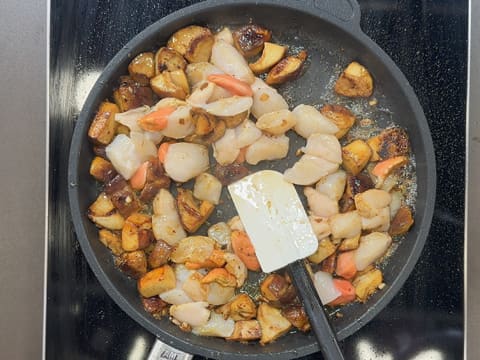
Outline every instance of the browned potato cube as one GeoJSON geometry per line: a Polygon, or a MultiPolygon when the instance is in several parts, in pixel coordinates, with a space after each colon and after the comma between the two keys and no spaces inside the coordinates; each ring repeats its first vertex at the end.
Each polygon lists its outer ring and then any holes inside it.
{"type": "Polygon", "coordinates": [[[178,190],[177,203],[178,208],[182,224],[187,231],[191,233],[197,231],[200,226],[205,222],[213,211],[214,205],[208,201],[202,201],[200,202],[195,199],[191,190],[179,188],[178,190]]]}
{"type": "Polygon", "coordinates": [[[142,303],[145,310],[146,311],[151,314],[156,318],[160,318],[160,317],[168,314],[168,303],[164,302],[163,300],[156,296],[155,297],[145,298],[142,297],[142,303]]]}
{"type": "Polygon", "coordinates": [[[393,127],[382,131],[379,135],[373,137],[367,140],[367,144],[372,148],[372,161],[377,161],[399,156],[406,155],[409,153],[410,147],[408,135],[404,129],[397,127],[393,127]]]}
{"type": "Polygon", "coordinates": [[[289,320],[292,325],[298,329],[304,332],[310,330],[310,324],[306,313],[303,307],[304,306],[297,305],[293,306],[289,306],[283,309],[282,310],[282,315],[289,320]]]}
{"type": "Polygon", "coordinates": [[[333,274],[335,270],[336,266],[336,253],[335,253],[324,259],[320,265],[320,270],[328,273],[333,274]]]}
{"type": "Polygon", "coordinates": [[[106,193],[110,198],[115,207],[120,213],[123,217],[127,217],[133,213],[139,210],[141,206],[135,193],[124,178],[120,175],[116,175],[113,179],[106,183],[104,188],[106,193]]]}
{"type": "Polygon", "coordinates": [[[162,265],[164,266],[155,269],[148,272],[139,279],[137,283],[138,290],[143,297],[151,297],[172,289],[176,287],[176,281],[175,274],[172,268],[168,265],[162,265]]]}
{"type": "Polygon", "coordinates": [[[397,212],[391,222],[390,227],[388,231],[391,236],[406,234],[414,222],[410,208],[406,206],[402,206],[397,212]]]}
{"type": "Polygon", "coordinates": [[[92,161],[90,168],[90,173],[97,181],[105,182],[109,181],[118,174],[117,173],[111,162],[101,157],[96,156],[92,161]]]}
{"type": "Polygon", "coordinates": [[[227,128],[234,128],[241,124],[248,116],[249,115],[249,111],[245,111],[245,112],[230,116],[220,116],[217,118],[224,122],[227,128]]]}
{"type": "Polygon", "coordinates": [[[106,194],[102,192],[97,198],[94,203],[90,206],[88,212],[88,216],[93,222],[99,226],[112,230],[121,230],[123,226],[124,222],[124,218],[120,214],[110,199],[106,194]]]}
{"type": "Polygon", "coordinates": [[[265,42],[262,54],[260,58],[256,62],[249,64],[250,69],[256,74],[260,74],[265,72],[278,63],[282,59],[288,47],[268,42],[265,42]]]}
{"type": "Polygon", "coordinates": [[[373,91],[373,80],[370,74],[366,68],[357,62],[354,61],[348,65],[340,76],[335,85],[335,92],[341,95],[349,97],[368,97],[372,95],[373,91]]]}
{"type": "Polygon", "coordinates": [[[289,56],[283,59],[272,68],[268,74],[265,81],[269,85],[274,85],[281,84],[287,81],[291,80],[295,78],[299,75],[304,64],[307,58],[307,51],[300,51],[297,55],[293,56],[289,56]]]}
{"type": "Polygon", "coordinates": [[[107,247],[111,250],[113,254],[118,256],[119,255],[123,253],[124,251],[121,245],[121,237],[115,233],[106,229],[100,229],[99,232],[99,240],[107,247]]]}
{"type": "Polygon", "coordinates": [[[345,191],[339,203],[342,214],[349,211],[355,210],[354,197],[357,194],[363,192],[367,190],[375,187],[373,181],[368,175],[359,173],[355,176],[348,174],[346,184],[345,191]]]}
{"type": "Polygon", "coordinates": [[[229,302],[230,310],[230,316],[233,320],[237,321],[242,320],[249,320],[255,318],[257,311],[255,304],[251,298],[247,294],[244,293],[237,295],[234,299],[229,302]]]}
{"type": "Polygon", "coordinates": [[[383,281],[382,272],[378,269],[373,269],[373,270],[366,272],[356,276],[352,283],[355,288],[355,292],[357,297],[360,302],[365,302],[368,298],[370,296],[374,293],[383,281]]]}
{"type": "Polygon", "coordinates": [[[336,248],[336,247],[328,237],[319,241],[319,244],[316,252],[308,257],[308,260],[316,264],[318,264],[331,255],[335,252],[336,248]]]}
{"type": "Polygon", "coordinates": [[[338,139],[342,138],[349,130],[353,126],[355,122],[355,117],[351,111],[344,107],[339,105],[335,105],[325,104],[320,110],[320,112],[334,123],[339,129],[339,130],[335,135],[338,139]]]}
{"type": "Polygon", "coordinates": [[[182,86],[176,84],[173,79],[171,73],[166,71],[151,79],[150,83],[151,87],[156,94],[161,98],[166,97],[172,97],[183,100],[187,97],[187,93],[182,86]]]}
{"type": "Polygon", "coordinates": [[[148,263],[151,268],[156,268],[161,266],[167,263],[169,257],[173,249],[169,244],[162,240],[157,240],[153,248],[148,257],[148,263]]]}
{"type": "Polygon", "coordinates": [[[191,63],[198,62],[205,62],[209,61],[214,40],[213,34],[211,32],[208,28],[195,25],[189,26],[179,30],[172,35],[168,41],[167,47],[176,51],[180,54],[184,56],[187,61],[191,63]]]}
{"type": "Polygon", "coordinates": [[[115,265],[121,270],[129,276],[133,278],[139,278],[147,272],[147,265],[146,256],[143,250],[131,252],[125,252],[115,259],[115,265]]]}
{"type": "Polygon", "coordinates": [[[154,54],[150,52],[144,52],[136,56],[130,63],[128,67],[129,74],[132,75],[138,74],[143,75],[149,78],[154,77],[155,73],[154,54]]]}
{"type": "Polygon", "coordinates": [[[357,234],[359,235],[353,237],[344,239],[341,243],[338,249],[340,251],[347,251],[356,249],[359,245],[359,242],[361,234],[357,234]]]}
{"type": "Polygon", "coordinates": [[[243,56],[247,57],[251,57],[256,55],[262,51],[265,42],[270,41],[271,37],[271,31],[262,27],[258,25],[253,24],[249,24],[242,27],[233,32],[233,38],[234,44],[237,49],[243,56]]]}
{"type": "Polygon", "coordinates": [[[243,321],[236,321],[235,324],[233,333],[226,339],[229,340],[244,342],[260,339],[261,335],[261,330],[259,322],[256,320],[247,320],[243,321]]]}
{"type": "Polygon", "coordinates": [[[119,112],[118,106],[113,103],[107,102],[102,102],[97,113],[89,128],[88,135],[91,140],[97,144],[107,145],[111,142],[115,134],[115,131],[118,123],[115,120],[115,114],[119,112]]]}
{"type": "Polygon", "coordinates": [[[148,85],[148,79],[142,75],[139,75],[134,78],[129,76],[121,76],[119,88],[114,91],[113,96],[114,100],[121,112],[124,112],[144,105],[153,106],[153,94],[152,90],[148,85]]]}
{"type": "Polygon", "coordinates": [[[357,139],[342,148],[342,157],[343,161],[342,165],[350,174],[356,175],[360,173],[370,160],[371,154],[371,149],[364,140],[357,139]]]}
{"type": "Polygon", "coordinates": [[[133,251],[141,249],[144,249],[149,246],[153,238],[151,217],[147,215],[139,213],[132,213],[125,221],[122,231],[122,248],[126,251],[133,251]]]}
{"type": "Polygon", "coordinates": [[[295,288],[287,281],[285,277],[275,273],[271,273],[261,282],[260,289],[263,300],[276,306],[279,306],[283,304],[289,304],[294,303],[297,299],[295,288]]]}
{"type": "Polygon", "coordinates": [[[261,336],[260,343],[264,345],[271,342],[275,340],[289,331],[292,325],[281,313],[281,310],[262,302],[258,308],[257,315],[257,319],[260,325],[262,334],[261,336]]]}
{"type": "Polygon", "coordinates": [[[186,75],[184,70],[180,69],[178,69],[169,72],[173,83],[181,88],[186,94],[188,96],[190,92],[189,85],[186,75]]]}
{"type": "Polygon", "coordinates": [[[185,70],[187,65],[186,61],[182,55],[173,49],[165,47],[161,47],[157,52],[155,56],[155,75],[158,75],[164,71],[185,70]]]}

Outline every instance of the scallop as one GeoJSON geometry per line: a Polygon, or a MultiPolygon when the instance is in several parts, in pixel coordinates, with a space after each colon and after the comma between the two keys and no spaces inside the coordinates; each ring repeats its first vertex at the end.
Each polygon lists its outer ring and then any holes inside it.
{"type": "Polygon", "coordinates": [[[301,104],[294,108],[292,112],[295,117],[297,121],[294,129],[301,137],[307,138],[311,135],[315,133],[328,134],[333,135],[339,131],[338,127],[332,122],[324,116],[315,108],[313,106],[301,104]]]}
{"type": "Polygon", "coordinates": [[[288,110],[289,107],[288,104],[282,96],[278,93],[276,89],[267,85],[264,81],[259,78],[255,78],[255,80],[251,87],[253,92],[253,104],[251,109],[253,116],[258,119],[263,115],[269,113],[276,111],[283,110],[288,110]]]}
{"type": "Polygon", "coordinates": [[[251,120],[248,119],[235,128],[236,147],[242,148],[250,145],[259,139],[262,135],[262,133],[251,120]]]}
{"type": "Polygon", "coordinates": [[[231,45],[233,45],[234,44],[233,35],[231,31],[228,27],[224,27],[223,29],[216,34],[215,35],[215,40],[217,41],[221,40],[226,42],[231,45]]]}
{"type": "Polygon", "coordinates": [[[138,124],[137,121],[144,116],[150,111],[150,107],[146,105],[140,107],[132,109],[122,113],[115,114],[115,121],[123,125],[128,127],[132,131],[141,132],[143,131],[138,124]]]}
{"type": "Polygon", "coordinates": [[[147,132],[142,132],[130,131],[130,140],[134,143],[137,152],[141,159],[142,163],[148,160],[152,157],[157,157],[157,148],[154,141],[153,141],[147,136],[147,132]]]}
{"type": "Polygon", "coordinates": [[[343,194],[346,185],[347,173],[343,170],[339,170],[331,174],[321,178],[315,185],[315,189],[331,198],[333,200],[339,201],[343,194]]]}
{"type": "Polygon", "coordinates": [[[205,106],[211,97],[215,88],[215,84],[208,81],[204,81],[199,84],[192,92],[189,97],[187,97],[186,101],[190,106],[195,107],[201,107],[205,106]]]}
{"type": "Polygon", "coordinates": [[[208,289],[207,300],[209,304],[216,305],[222,305],[228,302],[235,294],[235,288],[233,287],[219,285],[218,283],[214,282],[208,284],[208,289]]]}
{"type": "Polygon", "coordinates": [[[333,216],[328,219],[332,235],[334,239],[350,238],[354,237],[360,234],[362,229],[362,220],[360,216],[357,211],[351,211],[345,213],[337,214],[333,216]]]}
{"type": "Polygon", "coordinates": [[[337,201],[333,200],[326,195],[317,191],[311,187],[304,187],[304,194],[306,197],[309,208],[314,215],[321,217],[329,217],[338,213],[339,212],[338,203],[337,201]]]}
{"type": "Polygon", "coordinates": [[[285,170],[284,175],[285,180],[294,184],[301,185],[310,185],[316,182],[321,178],[337,171],[339,165],[318,157],[306,154],[305,154],[296,162],[292,168],[285,170]]]}
{"type": "Polygon", "coordinates": [[[361,237],[360,240],[359,246],[354,254],[355,262],[358,271],[362,271],[366,269],[369,265],[373,263],[384,255],[390,246],[392,242],[392,238],[386,233],[382,232],[373,232],[369,234],[361,237]]]}
{"type": "Polygon", "coordinates": [[[341,295],[340,291],[334,286],[332,275],[326,272],[319,271],[314,274],[313,278],[313,282],[322,303],[323,304],[327,304],[335,299],[341,295]]]}
{"type": "Polygon", "coordinates": [[[356,208],[361,216],[367,218],[376,216],[379,214],[379,210],[384,208],[390,205],[391,199],[391,195],[387,192],[383,190],[375,189],[371,189],[355,195],[354,199],[356,208]]]}
{"type": "Polygon", "coordinates": [[[238,156],[240,152],[240,148],[236,145],[236,135],[234,129],[226,129],[225,133],[222,138],[216,141],[213,145],[213,155],[216,160],[219,164],[223,166],[228,165],[233,163],[238,156]]]}
{"type": "Polygon", "coordinates": [[[175,200],[168,190],[162,188],[155,197],[153,201],[153,210],[154,214],[152,217],[152,228],[154,236],[158,241],[160,239],[172,246],[176,245],[179,241],[187,236],[187,235],[180,221],[180,218],[175,204],[175,200]]]}
{"type": "Polygon", "coordinates": [[[127,136],[123,134],[118,134],[106,148],[106,155],[118,173],[124,177],[127,181],[131,177],[142,163],[142,156],[138,152],[134,142],[127,136]]]}
{"type": "Polygon", "coordinates": [[[224,117],[237,115],[246,112],[250,111],[253,101],[251,97],[239,96],[234,96],[218,100],[207,104],[203,106],[203,109],[209,113],[216,116],[224,117]]]}
{"type": "Polygon", "coordinates": [[[270,136],[262,135],[259,139],[249,146],[246,151],[245,156],[246,161],[248,164],[255,165],[264,160],[272,160],[281,159],[287,156],[289,145],[289,139],[286,135],[276,136],[270,136]]]}
{"type": "Polygon", "coordinates": [[[318,240],[322,240],[322,239],[327,237],[331,234],[331,230],[330,225],[328,221],[328,219],[321,217],[313,215],[309,216],[310,223],[315,234],[318,240]]]}
{"type": "Polygon", "coordinates": [[[191,109],[189,105],[184,105],[178,107],[173,113],[169,115],[167,125],[161,132],[165,136],[175,139],[180,139],[190,135],[194,132],[195,126],[192,120],[191,113],[191,109]]]}
{"type": "Polygon", "coordinates": [[[238,79],[246,82],[250,84],[254,82],[255,78],[253,73],[249,67],[247,62],[244,57],[240,54],[234,46],[226,41],[221,39],[217,39],[212,47],[211,60],[210,60],[212,64],[224,72],[233,76],[238,79]]]}
{"type": "Polygon", "coordinates": [[[192,333],[196,335],[205,336],[209,336],[226,338],[232,335],[235,325],[235,321],[229,318],[225,319],[222,314],[211,313],[210,318],[206,324],[192,328],[192,333]]]}
{"type": "Polygon", "coordinates": [[[208,62],[200,62],[196,63],[191,63],[187,65],[186,69],[186,73],[189,85],[192,88],[196,87],[199,84],[207,80],[208,76],[214,74],[223,74],[224,72],[212,64],[208,62]]]}
{"type": "Polygon", "coordinates": [[[201,326],[207,323],[210,317],[210,310],[206,309],[209,305],[208,302],[193,302],[189,303],[171,306],[169,312],[171,316],[180,322],[188,324],[193,327],[197,326],[201,326]]]}
{"type": "Polygon", "coordinates": [[[308,137],[306,146],[301,149],[304,153],[322,158],[333,163],[340,164],[342,163],[342,151],[341,146],[338,140],[334,135],[315,133],[308,137]]]}
{"type": "Polygon", "coordinates": [[[174,181],[181,182],[185,182],[199,175],[208,169],[209,165],[208,150],[204,145],[182,142],[169,145],[165,158],[164,167],[166,172],[174,181]]]}
{"type": "Polygon", "coordinates": [[[368,230],[387,231],[390,225],[390,207],[387,206],[379,210],[377,215],[373,217],[367,218],[362,216],[362,227],[364,230],[368,230]]]}

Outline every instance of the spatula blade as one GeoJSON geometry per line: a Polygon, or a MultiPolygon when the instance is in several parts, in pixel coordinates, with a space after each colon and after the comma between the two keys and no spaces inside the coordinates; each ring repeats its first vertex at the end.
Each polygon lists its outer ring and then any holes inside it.
{"type": "Polygon", "coordinates": [[[318,241],[314,233],[304,208],[294,186],[286,181],[281,173],[271,170],[263,170],[250,175],[228,186],[230,194],[247,233],[255,249],[256,254],[263,271],[267,273],[281,268],[297,260],[302,259],[314,253],[318,246],[318,241]]]}

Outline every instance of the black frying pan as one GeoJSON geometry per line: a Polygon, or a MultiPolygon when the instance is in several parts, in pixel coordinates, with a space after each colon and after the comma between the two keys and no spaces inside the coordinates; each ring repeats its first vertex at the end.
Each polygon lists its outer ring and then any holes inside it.
{"type": "MultiPolygon", "coordinates": [[[[235,26],[251,22],[258,23],[272,30],[277,42],[305,47],[309,53],[309,64],[306,72],[291,85],[281,88],[290,105],[304,104],[322,104],[328,102],[344,104],[362,117],[373,117],[382,127],[394,122],[408,130],[416,163],[418,197],[416,201],[415,224],[404,240],[400,242],[393,256],[384,264],[383,271],[386,287],[372,296],[366,304],[354,304],[342,309],[343,317],[330,319],[339,340],[354,333],[383,309],[399,290],[409,275],[419,257],[428,233],[434,208],[436,177],[434,153],[429,129],[418,100],[408,82],[393,62],[378,46],[361,31],[359,24],[360,16],[359,7],[355,0],[276,0],[255,1],[251,0],[230,1],[212,0],[180,10],[156,22],[131,40],[109,63],[89,94],[78,120],[71,144],[68,175],[70,204],[75,229],[83,251],[91,267],[108,294],[135,320],[166,343],[185,351],[210,357],[227,359],[246,358],[293,358],[316,352],[319,348],[313,334],[294,333],[265,346],[227,342],[222,339],[199,337],[183,332],[167,319],[156,320],[144,311],[134,281],[130,280],[114,266],[111,254],[97,239],[97,229],[86,216],[88,207],[96,199],[97,191],[94,180],[88,173],[93,154],[87,135],[89,124],[102,100],[110,96],[120,75],[127,73],[127,65],[136,54],[161,47],[175,30],[193,23],[212,26],[223,25],[235,26]],[[374,109],[364,100],[348,100],[336,97],[331,90],[331,81],[351,60],[357,60],[369,69],[375,80],[374,97],[380,102],[374,109]]],[[[289,158],[279,165],[280,169],[291,165],[294,160],[289,158]]]]}

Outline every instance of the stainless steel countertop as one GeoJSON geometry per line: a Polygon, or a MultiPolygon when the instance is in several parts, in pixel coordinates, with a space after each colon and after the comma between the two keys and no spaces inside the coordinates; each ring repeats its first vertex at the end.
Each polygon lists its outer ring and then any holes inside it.
{"type": "MultiPolygon", "coordinates": [[[[0,65],[3,85],[0,89],[0,108],[2,112],[0,132],[3,136],[0,146],[0,162],[2,166],[2,184],[0,192],[2,203],[0,221],[0,254],[2,291],[0,295],[0,345],[2,349],[2,358],[19,359],[41,358],[42,348],[43,287],[45,234],[46,168],[47,122],[46,109],[47,61],[48,1],[21,2],[10,0],[3,0],[0,14],[0,43],[2,50],[0,65]]],[[[480,261],[475,257],[480,251],[480,229],[475,226],[480,209],[480,168],[477,164],[480,153],[480,24],[474,21],[471,25],[473,37],[471,41],[470,96],[469,107],[469,117],[467,139],[467,201],[466,234],[467,244],[466,257],[469,276],[466,281],[467,311],[467,359],[480,359],[480,348],[476,346],[480,332],[480,308],[477,300],[480,296],[480,283],[475,275],[480,272],[480,261]]],[[[480,2],[472,1],[471,18],[476,19],[480,13],[480,2]]]]}

